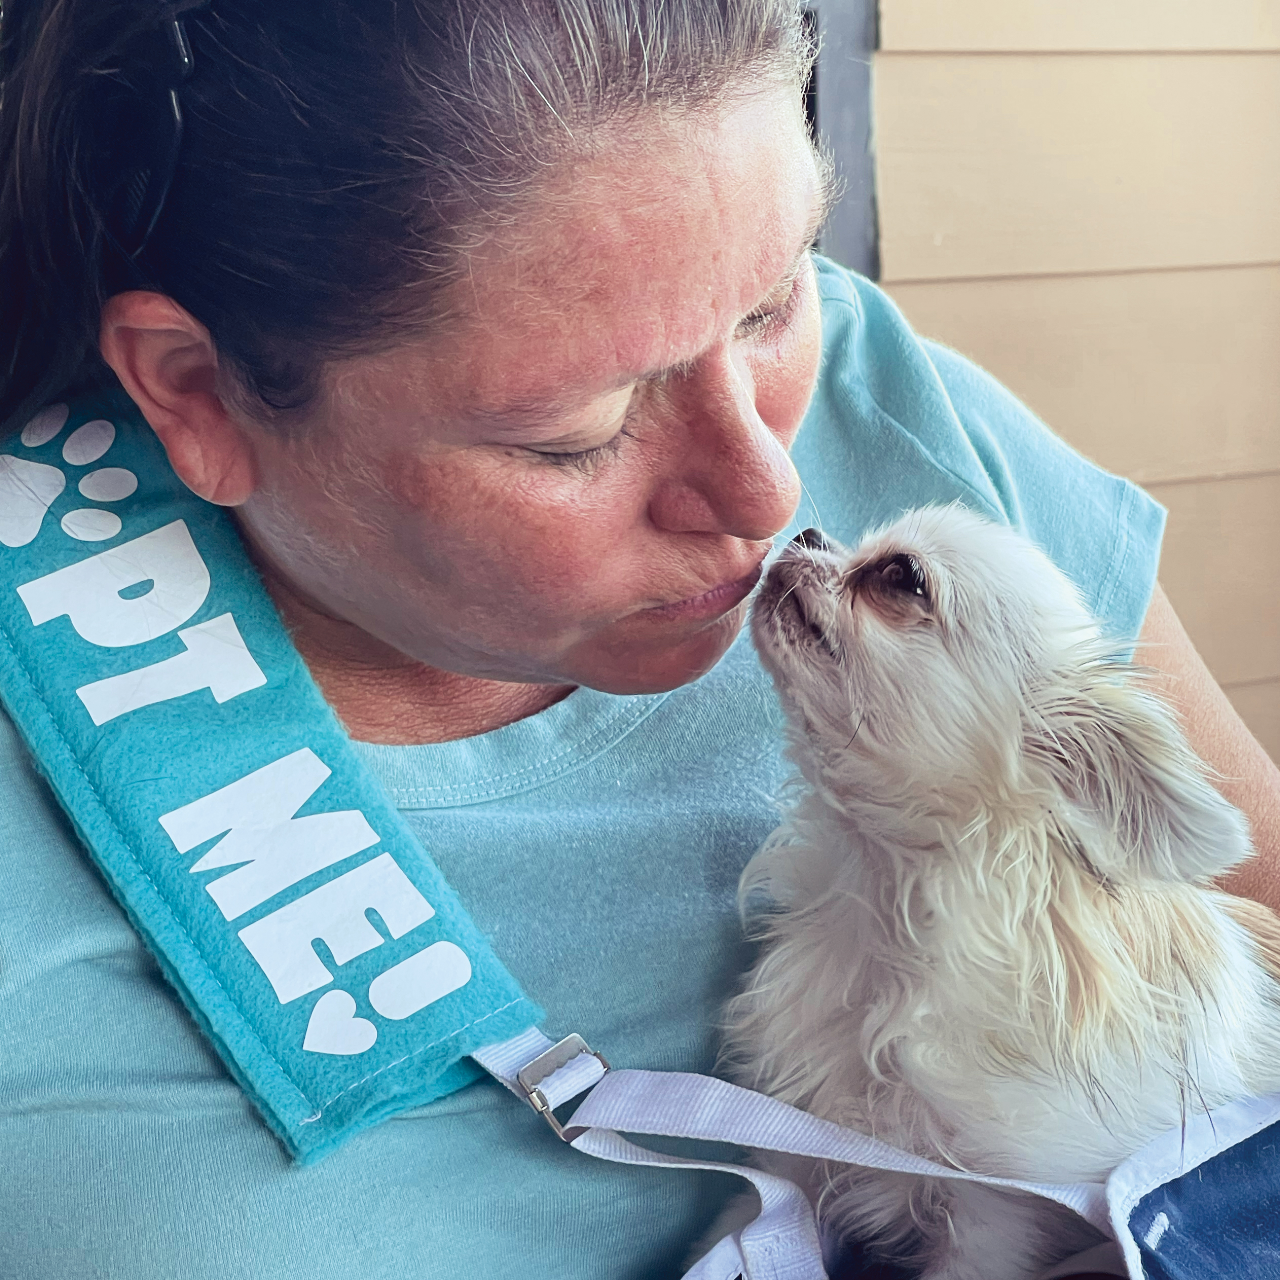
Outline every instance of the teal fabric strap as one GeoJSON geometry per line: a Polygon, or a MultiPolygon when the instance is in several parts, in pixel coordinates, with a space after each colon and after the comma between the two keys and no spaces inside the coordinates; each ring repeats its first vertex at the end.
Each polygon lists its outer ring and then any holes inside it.
{"type": "Polygon", "coordinates": [[[295,651],[223,510],[198,500],[179,483],[135,407],[123,399],[45,410],[0,447],[0,696],[111,888],[238,1081],[297,1159],[313,1161],[372,1123],[451,1092],[481,1076],[469,1053],[523,1031],[543,1018],[499,961],[431,860],[363,766],[295,651]]]}

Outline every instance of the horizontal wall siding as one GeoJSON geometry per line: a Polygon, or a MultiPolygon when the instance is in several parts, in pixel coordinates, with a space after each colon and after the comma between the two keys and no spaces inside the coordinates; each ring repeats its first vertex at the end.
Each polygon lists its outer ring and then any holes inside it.
{"type": "Polygon", "coordinates": [[[1223,686],[1280,679],[1280,473],[1235,479],[1147,486],[1150,493],[1169,508],[1169,519],[1160,569],[1161,580],[1174,607],[1216,678],[1223,686]]]}
{"type": "Polygon", "coordinates": [[[882,53],[877,57],[874,80],[882,280],[892,281],[1280,262],[1280,54],[926,56],[882,53]]]}
{"type": "Polygon", "coordinates": [[[882,281],[919,331],[947,342],[994,372],[1070,442],[1105,467],[1143,483],[1170,511],[1159,573],[1193,640],[1245,720],[1272,754],[1280,758],[1280,0],[880,0],[881,47],[874,64],[875,135],[882,281]]]}
{"type": "Polygon", "coordinates": [[[1162,272],[889,284],[888,289],[917,330],[953,345],[995,374],[1078,449],[1105,467],[1143,482],[1280,470],[1280,266],[1162,272]]]}
{"type": "Polygon", "coordinates": [[[884,0],[881,16],[881,47],[886,50],[937,51],[1078,51],[1239,50],[1280,49],[1280,0],[884,0]]]}

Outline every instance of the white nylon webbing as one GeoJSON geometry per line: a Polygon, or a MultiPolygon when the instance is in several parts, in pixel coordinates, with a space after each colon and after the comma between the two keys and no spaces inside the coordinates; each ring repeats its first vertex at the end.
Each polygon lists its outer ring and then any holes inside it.
{"type": "Polygon", "coordinates": [[[969,1181],[1033,1193],[1069,1207],[1107,1235],[1113,1235],[1103,1183],[1046,1184],[982,1175],[948,1168],[855,1131],[824,1121],[765,1095],[713,1078],[694,1074],[625,1070],[609,1072],[572,1116],[572,1123],[636,1133],[707,1139],[889,1171],[969,1181]]]}
{"type": "Polygon", "coordinates": [[[803,1191],[788,1180],[740,1165],[688,1159],[649,1151],[606,1129],[590,1129],[571,1143],[576,1149],[604,1159],[635,1165],[708,1170],[731,1173],[751,1181],[760,1197],[763,1208],[757,1217],[738,1232],[724,1238],[685,1274],[684,1280],[732,1280],[745,1274],[751,1280],[827,1280],[812,1206],[803,1191]]]}
{"type": "MultiPolygon", "coordinates": [[[[694,1160],[652,1152],[603,1127],[582,1133],[572,1145],[587,1154],[619,1163],[728,1172],[751,1181],[762,1201],[762,1211],[749,1225],[722,1240],[688,1272],[684,1280],[734,1280],[743,1274],[754,1280],[826,1280],[813,1210],[807,1196],[791,1182],[759,1170],[733,1164],[694,1160]]],[[[510,1040],[485,1047],[471,1056],[486,1070],[524,1102],[530,1099],[515,1077],[521,1068],[554,1047],[542,1032],[533,1028],[510,1040]]],[[[593,1054],[582,1054],[543,1080],[538,1086],[554,1108],[606,1079],[604,1067],[593,1054]]]]}
{"type": "MultiPolygon", "coordinates": [[[[524,1101],[528,1101],[527,1095],[516,1079],[518,1071],[539,1056],[553,1048],[553,1043],[538,1029],[533,1028],[507,1041],[485,1047],[472,1055],[481,1066],[524,1101]]],[[[605,1072],[605,1067],[593,1053],[582,1053],[539,1083],[539,1087],[553,1110],[599,1083],[605,1072]]]]}
{"type": "MultiPolygon", "coordinates": [[[[688,1159],[652,1152],[621,1137],[620,1132],[707,1140],[896,1172],[969,1181],[1036,1194],[1068,1206],[1109,1237],[1113,1235],[1103,1183],[1052,1185],[975,1174],[948,1168],[860,1133],[817,1118],[770,1097],[711,1077],[686,1073],[616,1070],[607,1073],[593,1054],[582,1054],[538,1085],[554,1107],[588,1088],[593,1089],[567,1124],[587,1129],[571,1142],[576,1149],[604,1159],[628,1164],[731,1172],[752,1182],[761,1198],[762,1212],[747,1226],[722,1240],[686,1274],[685,1280],[731,1280],[743,1274],[751,1280],[826,1280],[814,1212],[807,1195],[790,1181],[746,1166],[688,1159]]],[[[533,1030],[504,1043],[487,1047],[473,1057],[522,1099],[527,1096],[515,1081],[516,1071],[552,1046],[541,1032],[533,1030]]]]}

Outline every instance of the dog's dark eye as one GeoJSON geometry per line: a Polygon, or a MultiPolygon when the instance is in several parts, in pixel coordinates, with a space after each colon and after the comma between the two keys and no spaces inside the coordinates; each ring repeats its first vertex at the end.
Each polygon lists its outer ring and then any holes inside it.
{"type": "Polygon", "coordinates": [[[890,591],[909,595],[913,595],[928,599],[927,585],[922,569],[915,558],[905,554],[898,554],[876,566],[874,571],[879,581],[879,585],[890,591]]]}

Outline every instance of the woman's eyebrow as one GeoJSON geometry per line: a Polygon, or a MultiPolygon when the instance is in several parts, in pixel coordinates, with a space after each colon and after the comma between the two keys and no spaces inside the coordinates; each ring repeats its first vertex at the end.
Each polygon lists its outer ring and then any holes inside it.
{"type": "MultiPolygon", "coordinates": [[[[819,182],[817,198],[801,237],[801,246],[786,268],[763,295],[762,302],[785,284],[795,280],[841,193],[841,187],[830,164],[819,158],[819,182]]],[[[634,381],[660,381],[686,372],[698,358],[700,353],[662,367],[631,375],[634,381]]]]}
{"type": "MultiPolygon", "coordinates": [[[[472,419],[494,429],[508,428],[516,435],[535,429],[560,425],[570,406],[563,401],[548,401],[531,398],[513,401],[498,407],[477,407],[470,412],[472,419]]],[[[829,161],[818,155],[818,184],[815,202],[800,238],[800,247],[784,271],[765,293],[765,298],[787,282],[795,279],[841,193],[841,186],[829,161]]],[[[660,381],[686,372],[697,358],[695,355],[656,369],[627,376],[615,389],[636,381],[660,381]]]]}

